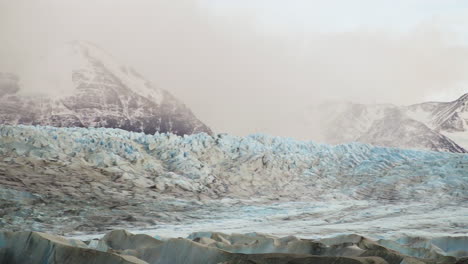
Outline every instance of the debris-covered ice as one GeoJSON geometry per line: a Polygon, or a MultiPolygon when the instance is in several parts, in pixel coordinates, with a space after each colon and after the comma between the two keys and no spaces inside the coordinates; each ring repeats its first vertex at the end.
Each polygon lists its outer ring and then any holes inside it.
{"type": "Polygon", "coordinates": [[[333,146],[264,135],[237,136],[197,134],[183,137],[170,134],[147,135],[114,129],[59,128],[24,126],[0,126],[0,198],[3,204],[0,225],[3,230],[25,229],[71,235],[100,234],[118,227],[165,236],[185,236],[194,231],[261,232],[282,236],[292,234],[309,238],[338,234],[358,233],[377,239],[418,236],[427,237],[464,236],[468,227],[468,155],[460,154],[393,149],[355,143],[333,146]]]}

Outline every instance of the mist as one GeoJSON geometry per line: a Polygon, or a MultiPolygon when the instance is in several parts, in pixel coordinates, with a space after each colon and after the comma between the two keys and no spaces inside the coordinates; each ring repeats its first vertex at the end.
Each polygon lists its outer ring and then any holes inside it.
{"type": "MultiPolygon", "coordinates": [[[[329,101],[349,101],[361,103],[390,103],[400,105],[416,103],[428,100],[453,100],[468,91],[468,51],[467,32],[454,30],[468,24],[467,20],[445,21],[453,14],[448,11],[419,18],[400,29],[390,28],[366,18],[358,19],[359,14],[351,14],[349,20],[356,19],[356,25],[351,27],[321,28],[319,13],[333,14],[334,10],[320,1],[295,1],[295,8],[309,10],[311,15],[302,17],[305,21],[288,22],[295,10],[278,14],[278,21],[268,20],[269,11],[263,8],[265,1],[242,1],[234,7],[219,7],[221,1],[138,1],[62,1],[58,0],[22,1],[0,0],[0,71],[14,72],[20,75],[39,59],[70,40],[86,40],[94,43],[110,53],[124,64],[131,66],[157,86],[169,91],[190,107],[197,116],[215,131],[241,135],[261,133],[302,138],[314,138],[310,131],[301,131],[302,115],[312,106],[329,101]]],[[[379,13],[366,1],[354,1],[366,11],[379,13]]],[[[273,1],[278,5],[287,1],[273,1]]]]}

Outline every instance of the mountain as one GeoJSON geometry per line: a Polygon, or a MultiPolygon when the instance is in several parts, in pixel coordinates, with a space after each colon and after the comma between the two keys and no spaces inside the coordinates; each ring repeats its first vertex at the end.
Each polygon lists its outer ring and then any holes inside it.
{"type": "Polygon", "coordinates": [[[321,105],[317,112],[323,115],[322,119],[319,124],[323,124],[322,128],[327,130],[324,134],[324,139],[327,143],[334,144],[338,144],[352,142],[354,141],[370,129],[374,121],[383,118],[389,109],[394,109],[394,106],[390,105],[366,105],[350,103],[332,103],[334,104],[321,105]]]}
{"type": "Polygon", "coordinates": [[[359,142],[364,142],[375,145],[384,146],[388,146],[400,148],[407,148],[422,149],[449,152],[462,153],[467,151],[447,137],[436,131],[430,128],[423,123],[410,118],[397,109],[392,109],[387,111],[383,117],[374,121],[368,130],[363,133],[357,140],[359,142]]]}
{"type": "Polygon", "coordinates": [[[190,109],[167,91],[154,86],[130,67],[122,66],[111,56],[94,45],[86,42],[72,42],[48,57],[38,65],[31,76],[27,76],[24,81],[24,87],[21,79],[11,74],[0,74],[0,123],[5,124],[49,125],[59,127],[95,127],[118,128],[130,131],[141,132],[152,134],[156,132],[170,132],[180,135],[203,132],[211,134],[210,128],[197,119],[190,109]]]}
{"type": "Polygon", "coordinates": [[[388,104],[370,105],[351,103],[337,103],[322,105],[318,110],[321,114],[321,130],[325,143],[338,144],[356,141],[380,146],[439,151],[447,152],[466,153],[468,149],[468,93],[454,101],[450,102],[429,102],[407,106],[399,106],[388,104]]]}
{"type": "Polygon", "coordinates": [[[459,145],[468,151],[468,92],[456,100],[451,102],[430,102],[408,106],[405,110],[407,115],[414,119],[425,123],[432,129],[441,133],[454,141],[459,145]]]}
{"type": "Polygon", "coordinates": [[[431,128],[442,131],[449,132],[464,132],[468,131],[468,93],[456,100],[452,102],[431,102],[413,105],[407,107],[407,111],[408,115],[417,120],[427,123],[431,128]]]}

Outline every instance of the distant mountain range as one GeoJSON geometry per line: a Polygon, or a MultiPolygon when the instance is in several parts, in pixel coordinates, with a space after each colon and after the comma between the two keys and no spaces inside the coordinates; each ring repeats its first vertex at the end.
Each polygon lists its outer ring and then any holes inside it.
{"type": "Polygon", "coordinates": [[[319,108],[321,119],[320,117],[321,130],[327,143],[338,144],[356,141],[381,146],[427,150],[448,152],[467,153],[468,147],[468,93],[451,102],[429,102],[407,106],[397,106],[389,104],[369,105],[350,103],[335,103],[323,105],[319,108]]]}
{"type": "Polygon", "coordinates": [[[33,77],[28,79],[28,87],[23,87],[22,77],[7,73],[0,73],[0,124],[6,124],[49,125],[59,127],[98,127],[117,128],[150,134],[157,132],[171,132],[178,135],[191,134],[201,132],[212,133],[209,127],[196,118],[189,108],[167,91],[154,86],[131,68],[119,64],[113,57],[94,45],[86,42],[72,42],[45,59],[35,68],[33,77]]]}
{"type": "MultiPolygon", "coordinates": [[[[133,69],[120,64],[110,55],[94,45],[87,42],[71,42],[47,57],[33,69],[31,76],[19,76],[9,73],[0,73],[0,124],[49,125],[59,127],[97,127],[116,128],[150,134],[169,132],[179,135],[192,134],[202,132],[212,134],[211,129],[197,118],[184,104],[164,89],[155,87],[133,69]]],[[[315,120],[304,128],[304,132],[319,128],[326,143],[337,144],[356,141],[381,146],[427,150],[462,153],[468,152],[468,93],[451,102],[429,102],[407,106],[398,106],[389,104],[369,105],[350,103],[332,103],[321,105],[317,111],[321,117],[319,121],[315,120]]]]}

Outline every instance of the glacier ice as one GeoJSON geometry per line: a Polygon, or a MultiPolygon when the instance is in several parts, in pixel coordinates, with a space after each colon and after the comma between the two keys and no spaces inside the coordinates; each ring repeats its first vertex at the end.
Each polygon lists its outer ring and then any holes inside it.
{"type": "MultiPolygon", "coordinates": [[[[357,233],[377,239],[388,239],[396,237],[417,236],[434,238],[461,234],[467,228],[468,198],[468,154],[446,153],[385,148],[356,143],[333,146],[259,134],[241,137],[222,134],[218,135],[197,134],[186,136],[167,134],[148,135],[115,129],[93,128],[64,128],[2,125],[0,129],[0,170],[6,177],[0,177],[0,199],[11,205],[11,213],[0,219],[0,224],[13,228],[25,227],[40,231],[64,232],[79,235],[83,232],[101,232],[111,228],[127,228],[138,233],[140,228],[145,228],[145,233],[170,237],[187,235],[196,231],[240,232],[245,233],[256,231],[281,236],[293,234],[310,238],[335,234],[357,233]],[[24,208],[24,217],[18,216],[14,210],[19,207],[24,208]]],[[[447,251],[458,250],[448,245],[447,251]]]]}
{"type": "Polygon", "coordinates": [[[443,198],[464,199],[468,198],[468,155],[375,147],[367,144],[353,143],[334,146],[258,134],[244,137],[239,137],[223,134],[212,136],[203,133],[194,135],[178,136],[171,134],[148,135],[113,129],[91,128],[66,128],[19,126],[0,126],[0,154],[16,157],[26,157],[34,159],[57,160],[66,164],[77,164],[110,170],[125,171],[124,177],[149,185],[153,184],[163,190],[169,186],[180,188],[186,191],[215,193],[227,195],[248,197],[252,194],[263,195],[288,195],[304,198],[324,199],[329,198],[342,198],[396,200],[421,198],[435,200],[443,198]]]}

